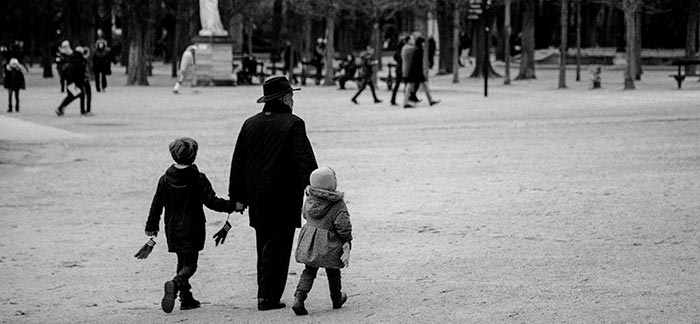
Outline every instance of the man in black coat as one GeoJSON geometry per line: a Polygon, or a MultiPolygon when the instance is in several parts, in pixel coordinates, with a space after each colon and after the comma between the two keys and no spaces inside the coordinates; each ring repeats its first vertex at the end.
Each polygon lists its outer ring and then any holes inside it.
{"type": "Polygon", "coordinates": [[[67,87],[67,95],[55,111],[58,116],[63,116],[65,107],[75,99],[80,97],[80,109],[81,115],[89,115],[85,108],[85,86],[87,59],[83,55],[83,53],[72,49],[68,41],[63,41],[59,50],[65,57],[65,66],[64,71],[67,87]]]}
{"type": "Polygon", "coordinates": [[[294,91],[285,77],[280,76],[267,79],[263,85],[264,96],[258,99],[257,103],[265,103],[263,110],[245,121],[239,133],[232,159],[229,187],[229,198],[236,203],[236,209],[239,210],[248,205],[250,226],[256,230],[258,298],[258,310],[278,309],[286,306],[280,302],[286,282],[295,229],[301,227],[301,210],[303,199],[303,190],[309,183],[310,173],[317,168],[315,157],[305,129],[304,121],[292,113],[294,91]]]}

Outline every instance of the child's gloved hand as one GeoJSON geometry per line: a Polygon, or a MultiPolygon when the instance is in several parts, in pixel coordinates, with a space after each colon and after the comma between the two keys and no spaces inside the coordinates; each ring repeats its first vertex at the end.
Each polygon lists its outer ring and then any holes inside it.
{"type": "Polygon", "coordinates": [[[242,215],[246,207],[245,205],[239,202],[235,202],[235,204],[234,211],[240,213],[242,215]]]}
{"type": "Polygon", "coordinates": [[[349,242],[345,242],[342,246],[343,251],[341,255],[340,259],[344,266],[345,267],[349,267],[350,257],[351,243],[349,242]]]}
{"type": "Polygon", "coordinates": [[[213,235],[213,237],[215,240],[215,246],[218,246],[219,243],[223,244],[225,240],[229,230],[231,229],[231,225],[230,224],[227,220],[222,228],[218,232],[213,235]]]}

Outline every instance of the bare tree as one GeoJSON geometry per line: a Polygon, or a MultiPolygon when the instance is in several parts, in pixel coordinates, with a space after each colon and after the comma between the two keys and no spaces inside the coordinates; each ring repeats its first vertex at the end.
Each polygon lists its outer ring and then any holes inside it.
{"type": "Polygon", "coordinates": [[[126,25],[129,37],[128,48],[127,85],[148,85],[148,60],[152,46],[154,40],[148,37],[153,35],[148,30],[154,27],[155,13],[159,2],[155,0],[125,0],[122,2],[123,10],[127,19],[126,25]]]}
{"type": "MultiPolygon", "coordinates": [[[[453,18],[452,25],[453,29],[452,36],[453,36],[452,43],[452,57],[453,83],[459,83],[459,51],[460,43],[461,21],[462,6],[460,3],[456,3],[453,18]]],[[[442,56],[440,60],[442,61],[442,56]]]]}
{"type": "Polygon", "coordinates": [[[511,35],[512,31],[511,22],[511,0],[505,0],[505,12],[504,27],[505,31],[504,35],[505,41],[504,52],[505,69],[504,84],[507,85],[511,84],[510,67],[511,56],[510,47],[511,47],[510,40],[511,35]]]}
{"type": "Polygon", "coordinates": [[[560,17],[561,30],[560,39],[560,56],[559,75],[559,79],[558,88],[561,89],[566,88],[566,61],[567,51],[568,29],[568,0],[561,0],[560,17]]]}
{"type": "MultiPolygon", "coordinates": [[[[696,55],[698,46],[697,42],[698,32],[697,34],[698,27],[698,23],[700,16],[700,0],[688,0],[688,18],[686,30],[685,55],[688,57],[692,57],[696,55]]],[[[696,70],[696,66],[686,66],[686,75],[696,75],[695,68],[696,70]]]]}
{"type": "Polygon", "coordinates": [[[536,13],[535,9],[537,0],[523,0],[522,3],[523,7],[522,28],[521,35],[522,33],[522,49],[520,70],[516,80],[531,79],[535,79],[535,58],[534,54],[535,50],[535,17],[536,13]]]}
{"type": "Polygon", "coordinates": [[[640,8],[641,0],[622,0],[622,7],[625,15],[626,33],[626,53],[627,63],[624,75],[624,89],[627,90],[635,89],[634,79],[635,77],[637,62],[636,47],[636,32],[637,30],[635,26],[637,12],[640,8]]]}

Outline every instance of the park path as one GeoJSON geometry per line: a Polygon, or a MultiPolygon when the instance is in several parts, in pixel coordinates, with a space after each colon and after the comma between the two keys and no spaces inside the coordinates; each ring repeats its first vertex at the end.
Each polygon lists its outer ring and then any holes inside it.
{"type": "MultiPolygon", "coordinates": [[[[52,114],[61,97],[54,80],[43,80],[35,70],[29,77],[28,90],[22,93],[22,114],[0,116],[0,157],[0,253],[1,275],[0,323],[124,323],[128,322],[291,323],[687,323],[700,322],[699,296],[700,199],[700,82],[687,81],[679,92],[665,70],[648,70],[636,91],[622,91],[622,71],[605,71],[602,91],[588,91],[585,82],[575,83],[570,72],[569,90],[556,90],[556,70],[538,69],[538,79],[505,86],[492,79],[489,98],[483,98],[481,80],[464,79],[457,86],[450,83],[451,75],[430,80],[435,96],[443,101],[440,105],[407,110],[388,106],[389,93],[381,89],[383,104],[373,105],[368,93],[359,97],[360,105],[349,103],[353,90],[308,86],[295,95],[295,113],[304,118],[319,164],[333,167],[338,172],[339,190],[345,191],[356,238],[350,268],[343,271],[343,284],[351,299],[342,310],[331,310],[324,275],[320,275],[307,303],[309,317],[295,317],[290,309],[266,312],[255,311],[255,238],[245,216],[232,215],[234,226],[224,247],[208,242],[193,281],[195,296],[204,302],[201,309],[163,314],[159,307],[163,281],[173,276],[175,261],[161,236],[150,259],[138,261],[132,256],[145,241],[143,226],[158,178],[171,162],[166,145],[177,136],[191,136],[201,144],[197,163],[221,196],[226,196],[229,165],[236,135],[244,119],[262,109],[255,101],[261,94],[261,87],[201,88],[197,93],[186,87],[181,95],[172,95],[166,67],[159,67],[150,87],[125,87],[123,74],[115,71],[106,93],[94,93],[94,117],[80,117],[75,102],[61,119],[52,114]],[[26,140],[17,139],[17,129],[27,134],[26,140]]],[[[283,301],[289,304],[302,267],[293,263],[283,301]]],[[[207,211],[209,237],[218,230],[226,215],[207,211]]]]}

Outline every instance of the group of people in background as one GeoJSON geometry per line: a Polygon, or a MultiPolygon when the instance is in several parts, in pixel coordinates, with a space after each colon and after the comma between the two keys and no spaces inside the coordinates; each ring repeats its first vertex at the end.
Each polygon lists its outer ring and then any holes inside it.
{"type": "MultiPolygon", "coordinates": [[[[419,89],[423,89],[430,106],[438,104],[441,100],[433,100],[427,82],[427,77],[423,62],[425,39],[420,36],[406,35],[401,37],[393,58],[396,63],[396,80],[392,90],[391,105],[397,106],[396,97],[399,87],[404,83],[404,93],[403,108],[414,108],[421,100],[416,95],[419,89]]],[[[341,66],[345,72],[338,78],[339,84],[339,89],[345,89],[345,83],[353,77],[358,69],[357,78],[358,90],[351,100],[354,104],[358,104],[357,99],[367,86],[369,86],[375,103],[382,103],[375,93],[374,69],[378,62],[374,58],[374,48],[368,46],[360,55],[359,66],[355,64],[353,55],[349,54],[341,66]]]]}
{"type": "MultiPolygon", "coordinates": [[[[107,85],[107,75],[111,75],[111,65],[114,61],[106,40],[99,35],[94,47],[94,53],[90,53],[90,48],[86,46],[72,46],[69,40],[62,40],[51,47],[51,51],[55,52],[54,60],[59,77],[60,91],[67,94],[55,111],[58,116],[62,116],[66,107],[76,98],[80,98],[80,111],[82,116],[91,116],[91,104],[92,94],[90,81],[94,75],[96,91],[101,92],[106,91],[107,85]]],[[[26,89],[25,74],[29,73],[23,61],[24,56],[21,47],[21,43],[15,42],[12,46],[0,48],[2,55],[2,75],[3,87],[8,90],[8,113],[20,111],[20,90],[26,89]]]]}

